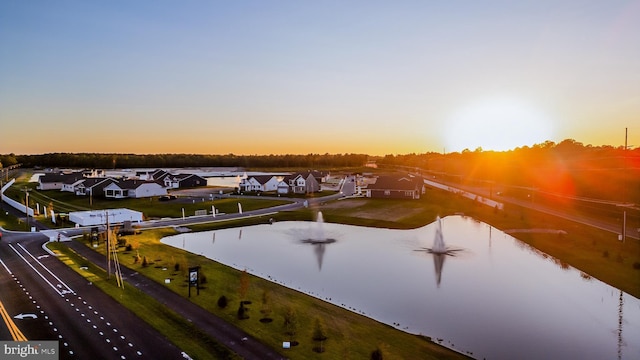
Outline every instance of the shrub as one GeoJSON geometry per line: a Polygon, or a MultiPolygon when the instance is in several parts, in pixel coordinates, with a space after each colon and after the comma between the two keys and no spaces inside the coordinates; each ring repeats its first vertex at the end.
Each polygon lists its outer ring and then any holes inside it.
{"type": "Polygon", "coordinates": [[[180,264],[176,262],[174,266],[174,270],[177,271],[181,270],[180,269],[180,264]]]}
{"type": "Polygon", "coordinates": [[[143,267],[147,267],[148,265],[148,261],[146,257],[147,256],[144,256],[142,261],[142,265],[143,267]]]}
{"type": "Polygon", "coordinates": [[[371,354],[370,359],[373,360],[383,360],[383,355],[381,350],[379,349],[375,349],[371,354]]]}
{"type": "Polygon", "coordinates": [[[237,315],[239,320],[244,320],[249,318],[250,317],[246,314],[248,310],[248,308],[245,308],[243,300],[242,302],[241,300],[237,315]]]}
{"type": "Polygon", "coordinates": [[[640,270],[640,262],[637,261],[632,264],[634,265],[632,265],[635,270],[640,270]]]}
{"type": "Polygon", "coordinates": [[[223,295],[218,299],[217,304],[220,308],[224,308],[228,305],[228,301],[226,297],[226,296],[223,295]]]}

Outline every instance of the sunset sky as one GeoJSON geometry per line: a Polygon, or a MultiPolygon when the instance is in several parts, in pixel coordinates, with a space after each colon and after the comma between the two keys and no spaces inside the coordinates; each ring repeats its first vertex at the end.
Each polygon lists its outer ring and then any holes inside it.
{"type": "Polygon", "coordinates": [[[417,153],[481,148],[500,150],[569,138],[591,145],[624,145],[624,127],[629,128],[629,144],[640,147],[640,1],[544,1],[204,1],[0,1],[0,153],[30,154],[69,152],[248,154],[365,153],[375,155],[417,153]]]}

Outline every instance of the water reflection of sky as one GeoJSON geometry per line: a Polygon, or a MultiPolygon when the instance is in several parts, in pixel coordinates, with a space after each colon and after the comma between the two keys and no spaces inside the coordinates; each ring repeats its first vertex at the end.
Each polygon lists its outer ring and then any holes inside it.
{"type": "Polygon", "coordinates": [[[210,232],[183,234],[165,238],[163,242],[250,272],[374,318],[408,332],[430,336],[435,340],[442,339],[442,344],[477,358],[499,359],[524,358],[534,359],[549,358],[616,359],[620,353],[623,359],[640,358],[640,300],[623,293],[623,309],[622,342],[618,336],[620,291],[594,279],[586,279],[575,268],[559,266],[556,260],[483,223],[464,217],[454,216],[443,219],[443,230],[446,246],[464,249],[445,259],[440,275],[436,273],[433,255],[419,250],[432,245],[436,227],[432,224],[415,230],[378,229],[326,223],[322,226],[326,237],[338,240],[319,249],[318,245],[301,242],[317,233],[316,224],[309,222],[286,222],[210,232]]]}

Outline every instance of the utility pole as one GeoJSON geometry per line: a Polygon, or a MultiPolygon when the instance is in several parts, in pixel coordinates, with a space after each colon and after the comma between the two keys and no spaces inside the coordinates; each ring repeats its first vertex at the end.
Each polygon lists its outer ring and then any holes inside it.
{"type": "MultiPolygon", "coordinates": [[[[625,128],[625,135],[624,156],[624,160],[625,176],[627,173],[627,152],[628,142],[627,144],[628,136],[628,128],[625,128]]],[[[626,240],[626,217],[627,213],[625,207],[625,210],[623,210],[623,220],[622,237],[623,245],[626,240]]],[[[627,188],[625,185],[624,190],[624,200],[622,200],[626,202],[627,198],[627,188]]]]}
{"type": "Polygon", "coordinates": [[[29,194],[29,190],[26,186],[24,190],[25,192],[25,211],[26,219],[27,231],[30,231],[29,216],[29,211],[28,213],[29,208],[29,204],[28,200],[29,194]]]}
{"type": "Polygon", "coordinates": [[[107,261],[108,275],[108,279],[110,279],[111,275],[111,260],[110,256],[111,252],[110,241],[110,231],[109,220],[108,211],[106,211],[106,245],[107,261]]]}

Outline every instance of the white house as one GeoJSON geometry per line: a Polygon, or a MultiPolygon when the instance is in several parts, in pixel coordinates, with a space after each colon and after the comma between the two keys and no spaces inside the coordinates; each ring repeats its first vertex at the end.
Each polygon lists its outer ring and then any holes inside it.
{"type": "Polygon", "coordinates": [[[239,185],[241,191],[261,191],[265,192],[272,191],[276,191],[278,188],[278,177],[274,175],[257,175],[255,176],[251,176],[247,178],[242,180],[239,185]]]}
{"type": "Polygon", "coordinates": [[[117,183],[112,183],[104,188],[104,193],[106,198],[113,198],[117,199],[128,198],[137,198],[158,196],[167,195],[167,189],[155,182],[135,180],[125,180],[117,183]]]}
{"type": "Polygon", "coordinates": [[[62,186],[61,191],[72,192],[70,193],[75,193],[77,186],[78,186],[83,183],[86,179],[84,178],[79,179],[71,178],[67,180],[62,184],[62,186]]]}

